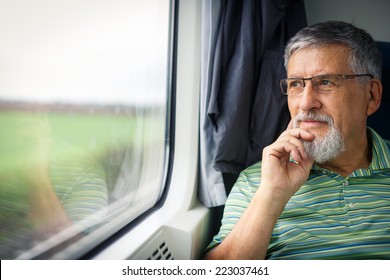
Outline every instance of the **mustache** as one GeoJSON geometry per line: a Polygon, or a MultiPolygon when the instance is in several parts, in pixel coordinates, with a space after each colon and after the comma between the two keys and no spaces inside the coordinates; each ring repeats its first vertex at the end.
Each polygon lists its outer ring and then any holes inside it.
{"type": "Polygon", "coordinates": [[[312,112],[307,112],[309,113],[301,113],[297,115],[293,118],[293,125],[294,127],[298,127],[298,123],[302,121],[307,121],[307,120],[324,122],[331,126],[333,126],[334,123],[333,119],[329,116],[325,114],[316,113],[312,112]]]}

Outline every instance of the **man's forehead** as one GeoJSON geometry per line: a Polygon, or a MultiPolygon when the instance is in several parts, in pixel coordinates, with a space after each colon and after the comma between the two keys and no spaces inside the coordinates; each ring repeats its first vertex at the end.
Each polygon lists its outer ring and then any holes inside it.
{"type": "Polygon", "coordinates": [[[287,72],[289,77],[299,77],[303,75],[312,75],[335,74],[343,74],[350,69],[349,66],[349,56],[350,52],[348,48],[342,45],[336,45],[332,44],[332,45],[313,46],[300,49],[294,52],[291,56],[287,66],[287,72]]]}

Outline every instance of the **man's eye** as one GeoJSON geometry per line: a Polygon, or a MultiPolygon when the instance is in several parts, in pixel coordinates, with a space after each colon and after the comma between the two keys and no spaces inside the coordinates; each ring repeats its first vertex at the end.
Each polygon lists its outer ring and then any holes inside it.
{"type": "Polygon", "coordinates": [[[323,80],[319,80],[318,83],[319,86],[332,86],[336,84],[333,82],[333,81],[325,79],[321,79],[323,80]]]}
{"type": "Polygon", "coordinates": [[[297,88],[302,87],[302,81],[291,81],[289,87],[290,88],[297,88]]]}

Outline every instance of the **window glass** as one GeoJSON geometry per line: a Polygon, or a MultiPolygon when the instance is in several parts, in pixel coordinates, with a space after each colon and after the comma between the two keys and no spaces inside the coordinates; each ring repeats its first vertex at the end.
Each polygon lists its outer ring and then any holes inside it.
{"type": "Polygon", "coordinates": [[[170,0],[100,0],[96,1],[88,0],[14,0],[0,2],[0,229],[0,259],[25,258],[50,258],[67,250],[80,254],[104,238],[99,232],[106,228],[117,230],[153,206],[161,196],[163,189],[167,148],[166,144],[169,85],[170,0]]]}

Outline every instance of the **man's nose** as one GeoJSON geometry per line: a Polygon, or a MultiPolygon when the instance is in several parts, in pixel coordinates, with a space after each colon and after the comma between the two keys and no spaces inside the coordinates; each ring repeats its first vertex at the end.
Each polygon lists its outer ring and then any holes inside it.
{"type": "Polygon", "coordinates": [[[318,93],[312,83],[312,81],[308,80],[309,81],[305,81],[305,86],[304,86],[299,105],[300,109],[304,111],[309,111],[313,109],[317,109],[321,107],[321,103],[319,99],[318,93]]]}

